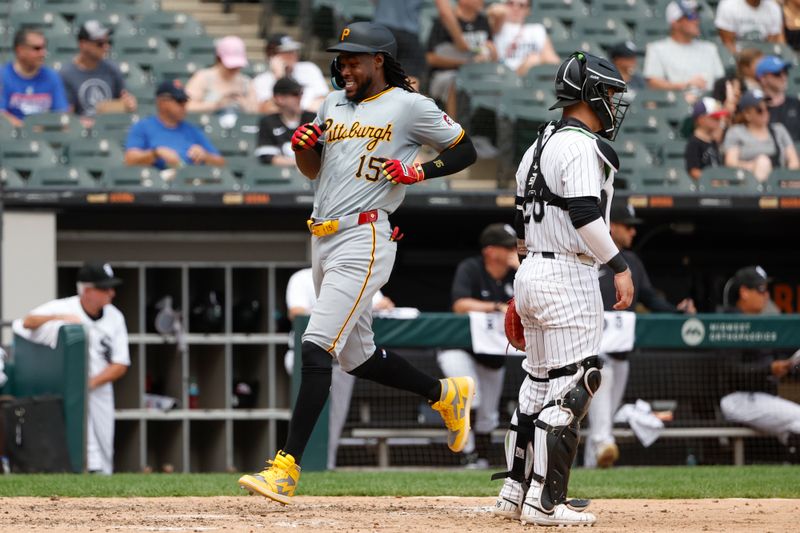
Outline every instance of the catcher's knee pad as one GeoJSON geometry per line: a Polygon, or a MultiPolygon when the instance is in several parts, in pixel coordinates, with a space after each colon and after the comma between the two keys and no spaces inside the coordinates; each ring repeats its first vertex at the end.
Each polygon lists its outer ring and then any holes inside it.
{"type": "Polygon", "coordinates": [[[492,474],[491,480],[508,478],[529,486],[533,467],[533,447],[536,415],[521,414],[517,408],[512,416],[511,422],[505,438],[505,452],[508,471],[492,474]]]}
{"type": "Polygon", "coordinates": [[[302,374],[325,374],[330,375],[332,371],[333,356],[325,350],[313,342],[307,341],[302,343],[301,353],[302,363],[302,374]]]}
{"type": "Polygon", "coordinates": [[[603,366],[603,361],[597,356],[591,356],[576,364],[572,364],[549,372],[548,374],[551,380],[562,376],[575,375],[574,384],[561,399],[556,399],[545,407],[556,405],[563,410],[569,411],[579,422],[586,416],[592,398],[600,385],[602,378],[600,370],[603,366]]]}

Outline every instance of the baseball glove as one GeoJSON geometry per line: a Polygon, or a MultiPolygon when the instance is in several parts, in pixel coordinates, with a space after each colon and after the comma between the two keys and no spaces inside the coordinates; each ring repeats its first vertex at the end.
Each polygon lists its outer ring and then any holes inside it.
{"type": "Polygon", "coordinates": [[[521,351],[524,351],[526,344],[524,334],[524,329],[519,315],[516,310],[515,299],[511,298],[508,303],[508,307],[505,316],[505,330],[506,336],[511,346],[521,351]]]}

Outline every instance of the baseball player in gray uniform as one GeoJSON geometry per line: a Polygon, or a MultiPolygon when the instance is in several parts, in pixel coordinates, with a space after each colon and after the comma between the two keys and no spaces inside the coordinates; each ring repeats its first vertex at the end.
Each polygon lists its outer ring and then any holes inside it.
{"type": "Polygon", "coordinates": [[[563,108],[561,120],[542,125],[537,139],[525,154],[517,171],[517,207],[515,223],[520,255],[526,255],[515,279],[515,302],[525,332],[526,354],[523,367],[527,375],[520,388],[518,408],[512,419],[506,441],[507,471],[493,477],[505,479],[493,512],[497,515],[539,525],[590,525],[597,519],[586,510],[588,500],[568,500],[567,493],[570,470],[578,448],[580,421],[586,414],[593,395],[599,386],[601,361],[598,357],[603,323],[603,307],[598,282],[598,266],[605,263],[613,270],[617,297],[616,309],[624,309],[632,302],[633,286],[628,266],[610,236],[607,224],[608,208],[613,192],[613,179],[619,163],[615,151],[597,136],[613,140],[628,106],[620,99],[627,86],[611,61],[576,51],[559,67],[555,82],[557,101],[550,109],[563,108]]]}
{"type": "Polygon", "coordinates": [[[414,92],[396,58],[396,43],[392,33],[383,26],[368,22],[356,22],[343,29],[338,43],[327,50],[338,53],[331,66],[334,84],[343,90],[333,91],[325,100],[313,122],[299,126],[291,140],[299,169],[316,183],[314,207],[308,226],[312,234],[312,274],[318,299],[303,337],[301,383],[285,445],[260,473],[240,477],[241,487],[284,504],[291,502],[300,473],[299,465],[308,440],[330,391],[332,358],[336,356],[342,369],[351,374],[426,397],[443,418],[448,431],[448,446],[455,452],[462,451],[470,432],[469,413],[475,386],[471,377],[460,377],[438,380],[419,371],[394,353],[375,346],[372,329],[371,301],[374,294],[388,281],[395,258],[397,230],[392,231],[388,217],[402,203],[407,185],[459,171],[476,161],[476,151],[463,129],[426,97],[414,92]],[[421,145],[430,145],[441,152],[433,160],[422,164],[414,161],[421,145]]]}

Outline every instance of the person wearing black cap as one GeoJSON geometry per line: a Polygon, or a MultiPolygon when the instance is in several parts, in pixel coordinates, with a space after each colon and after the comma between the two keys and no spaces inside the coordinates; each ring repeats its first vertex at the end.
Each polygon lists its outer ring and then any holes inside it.
{"type": "MultiPolygon", "coordinates": [[[[796,376],[800,375],[800,349],[791,358],[782,358],[771,349],[738,349],[725,354],[719,376],[724,395],[720,402],[721,412],[727,420],[747,425],[767,434],[775,435],[781,443],[795,449],[793,461],[798,461],[797,448],[800,444],[800,405],[778,396],[778,381],[790,374],[796,376]]],[[[768,288],[771,280],[761,266],[748,266],[739,269],[725,285],[723,297],[726,312],[747,315],[763,314],[770,301],[768,288]]]]}
{"type": "Polygon", "coordinates": [[[122,283],[108,263],[96,262],[87,262],[79,269],[77,277],[77,295],[48,302],[37,307],[24,317],[22,326],[33,331],[43,327],[59,327],[65,324],[82,324],[86,332],[89,358],[87,387],[89,391],[87,427],[87,470],[110,475],[113,471],[114,433],[114,397],[112,383],[124,376],[130,364],[127,327],[122,313],[111,303],[115,295],[115,288],[122,283]]]}
{"type": "MultiPolygon", "coordinates": [[[[589,426],[584,453],[584,467],[611,467],[619,457],[619,451],[612,433],[614,415],[621,405],[627,383],[629,371],[628,351],[615,353],[600,353],[604,361],[601,386],[595,394],[588,413],[589,426]]],[[[636,229],[643,221],[637,217],[632,206],[623,199],[614,199],[610,214],[610,233],[616,245],[621,251],[631,270],[634,287],[634,296],[629,307],[618,311],[635,311],[638,303],[643,304],[650,312],[659,312],[696,314],[696,309],[692,298],[685,298],[676,305],[671,304],[653,287],[643,263],[636,253],[630,249],[636,234],[636,229]]],[[[599,284],[602,296],[604,311],[614,311],[613,306],[616,301],[616,294],[611,269],[604,265],[600,270],[599,284]]]]}
{"type": "MultiPolygon", "coordinates": [[[[460,314],[475,312],[505,312],[508,302],[513,296],[513,283],[519,260],[516,250],[516,235],[511,225],[496,223],[486,227],[480,235],[481,254],[464,259],[457,266],[451,289],[452,312],[460,314]]],[[[479,354],[458,348],[439,351],[436,357],[444,375],[449,377],[467,375],[472,377],[476,384],[476,394],[472,405],[475,411],[474,438],[470,438],[463,451],[465,464],[469,467],[489,467],[491,446],[491,432],[499,426],[499,401],[502,393],[506,359],[505,355],[479,354]]]]}
{"type": "Polygon", "coordinates": [[[106,59],[111,46],[112,29],[103,26],[98,20],[88,20],[81,27],[78,33],[78,53],[72,63],[65,65],[60,72],[65,88],[67,97],[74,112],[85,117],[91,117],[98,112],[98,107],[102,110],[133,112],[137,110],[137,100],[133,95],[125,90],[125,81],[117,65],[106,59]]]}
{"type": "Polygon", "coordinates": [[[188,97],[178,80],[161,82],[156,89],[156,114],[141,120],[133,125],[128,134],[125,145],[126,149],[124,158],[126,165],[137,165],[154,166],[160,169],[179,167],[185,165],[201,165],[222,166],[226,162],[201,129],[185,120],[188,97]]]}
{"type": "Polygon", "coordinates": [[[291,148],[291,138],[294,131],[300,124],[310,122],[315,118],[315,113],[302,109],[301,104],[303,89],[301,85],[292,78],[285,77],[278,80],[273,87],[273,101],[278,108],[278,112],[263,116],[259,122],[258,145],[254,153],[259,159],[261,163],[282,166],[295,166],[295,153],[291,148]]]}
{"type": "Polygon", "coordinates": [[[639,57],[643,54],[632,41],[628,40],[616,44],[609,49],[609,57],[620,72],[630,92],[634,95],[636,91],[645,89],[646,85],[645,79],[638,70],[639,68],[639,57]]]}

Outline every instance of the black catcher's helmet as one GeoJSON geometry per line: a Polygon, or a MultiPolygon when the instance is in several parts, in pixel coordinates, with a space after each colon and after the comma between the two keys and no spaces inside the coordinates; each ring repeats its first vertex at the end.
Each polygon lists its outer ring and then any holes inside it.
{"type": "Polygon", "coordinates": [[[621,74],[614,64],[606,59],[583,52],[576,51],[562,63],[556,74],[555,85],[557,101],[550,109],[564,108],[582,101],[587,103],[601,121],[601,129],[598,134],[610,140],[615,138],[630,103],[622,100],[622,95],[627,88],[621,74]],[[613,89],[615,93],[613,97],[609,96],[609,89],[613,89]]]}

